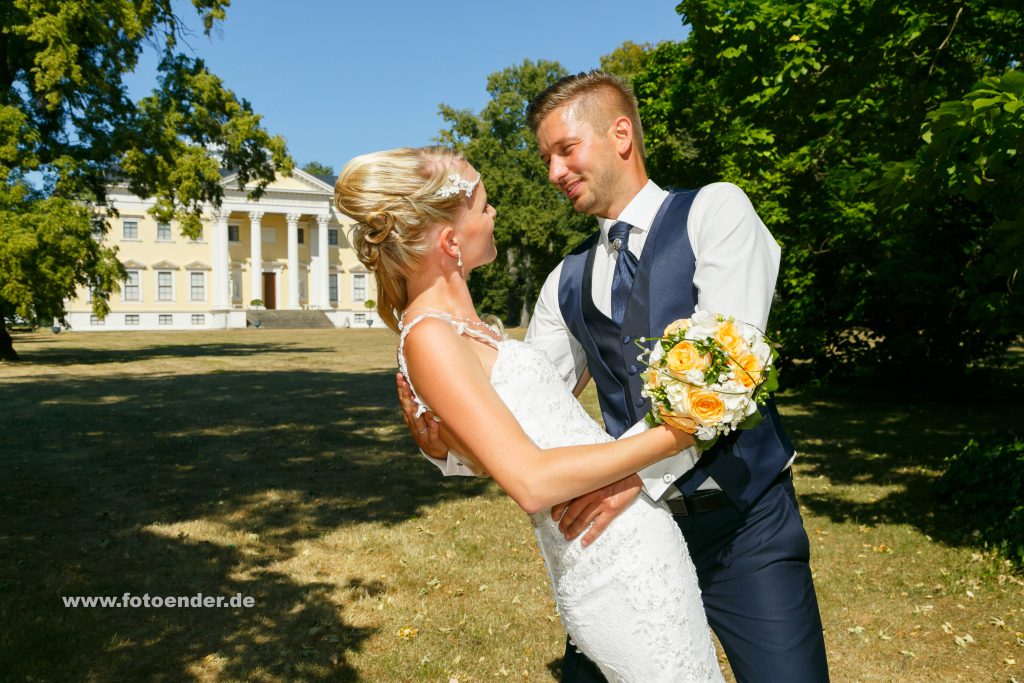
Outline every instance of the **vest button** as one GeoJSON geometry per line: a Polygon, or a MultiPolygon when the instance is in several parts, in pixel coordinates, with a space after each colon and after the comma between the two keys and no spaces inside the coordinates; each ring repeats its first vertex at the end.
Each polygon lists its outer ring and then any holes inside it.
{"type": "Polygon", "coordinates": [[[628,369],[628,373],[632,376],[637,374],[639,368],[635,365],[630,365],[628,369]]]}
{"type": "Polygon", "coordinates": [[[645,399],[639,397],[635,399],[635,404],[637,407],[641,407],[644,405],[645,399]]]}
{"type": "Polygon", "coordinates": [[[631,337],[627,336],[623,336],[622,339],[622,343],[625,345],[630,343],[631,341],[631,337]]]}

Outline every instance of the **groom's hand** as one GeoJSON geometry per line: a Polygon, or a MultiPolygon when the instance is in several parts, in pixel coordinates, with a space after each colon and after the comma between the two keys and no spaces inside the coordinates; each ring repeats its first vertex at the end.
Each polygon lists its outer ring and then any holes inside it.
{"type": "Polygon", "coordinates": [[[445,458],[449,450],[448,446],[441,440],[439,425],[439,421],[431,411],[416,417],[417,408],[410,385],[401,373],[396,373],[398,396],[403,412],[403,418],[419,448],[430,457],[441,459],[445,458]]]}
{"type": "Polygon", "coordinates": [[[633,474],[626,478],[605,487],[579,497],[571,501],[554,506],[551,512],[553,520],[558,521],[560,530],[568,541],[575,538],[592,524],[580,543],[585,547],[593,542],[608,526],[639,494],[643,485],[639,475],[633,474]]]}

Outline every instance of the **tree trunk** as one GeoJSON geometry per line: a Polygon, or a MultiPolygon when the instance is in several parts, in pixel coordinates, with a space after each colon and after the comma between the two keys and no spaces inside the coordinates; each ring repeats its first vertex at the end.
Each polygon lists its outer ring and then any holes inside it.
{"type": "Polygon", "coordinates": [[[13,340],[6,327],[6,321],[0,316],[0,360],[11,361],[16,361],[20,359],[13,346],[13,340]]]}
{"type": "Polygon", "coordinates": [[[523,263],[523,283],[521,309],[519,326],[528,327],[531,319],[532,313],[533,286],[532,275],[532,262],[531,255],[528,248],[524,248],[523,263]]]}

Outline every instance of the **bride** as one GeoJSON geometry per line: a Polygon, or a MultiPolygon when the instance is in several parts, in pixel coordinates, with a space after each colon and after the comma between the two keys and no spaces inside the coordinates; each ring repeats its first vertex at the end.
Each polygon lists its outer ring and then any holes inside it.
{"type": "Polygon", "coordinates": [[[475,471],[488,474],[527,512],[536,531],[562,621],[574,644],[598,665],[609,681],[722,681],[701,601],[696,576],[678,527],[665,507],[639,496],[590,547],[565,539],[548,512],[551,506],[616,481],[693,443],[690,435],[662,426],[615,442],[593,421],[567,388],[543,352],[518,341],[508,339],[479,319],[466,283],[466,274],[497,257],[493,236],[495,213],[478,174],[460,155],[441,148],[391,150],[356,157],[345,166],[335,185],[335,205],[358,223],[351,236],[361,262],[376,275],[379,315],[399,335],[398,360],[421,412],[431,410],[441,418],[442,437],[475,471]]]}

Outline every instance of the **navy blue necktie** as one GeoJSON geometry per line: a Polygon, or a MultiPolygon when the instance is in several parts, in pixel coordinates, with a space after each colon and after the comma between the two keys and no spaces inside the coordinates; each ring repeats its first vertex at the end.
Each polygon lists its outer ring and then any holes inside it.
{"type": "Polygon", "coordinates": [[[618,252],[611,289],[611,319],[621,326],[626,308],[638,264],[638,257],[628,250],[629,232],[632,226],[626,222],[618,221],[610,228],[608,236],[613,248],[618,252]]]}

